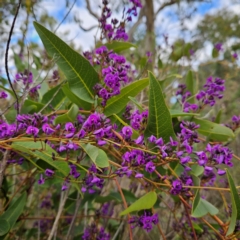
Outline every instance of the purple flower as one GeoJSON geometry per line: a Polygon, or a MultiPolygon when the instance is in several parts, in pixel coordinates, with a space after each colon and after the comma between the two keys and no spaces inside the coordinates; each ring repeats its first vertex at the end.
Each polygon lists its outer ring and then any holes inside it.
{"type": "Polygon", "coordinates": [[[181,181],[177,179],[178,180],[174,180],[172,183],[172,187],[170,191],[172,193],[170,194],[176,195],[180,194],[182,190],[182,182],[181,181]]]}
{"type": "Polygon", "coordinates": [[[43,132],[47,134],[47,135],[51,135],[55,130],[50,127],[49,124],[45,123],[46,124],[43,124],[42,128],[43,132]]]}
{"type": "Polygon", "coordinates": [[[233,53],[232,56],[234,59],[238,59],[238,54],[237,53],[233,53]]]}
{"type": "Polygon", "coordinates": [[[30,135],[34,135],[32,136],[36,137],[39,131],[39,129],[33,126],[28,126],[27,130],[26,131],[27,134],[30,135]]]}
{"type": "Polygon", "coordinates": [[[181,157],[180,160],[181,164],[185,164],[189,162],[190,160],[191,162],[191,160],[190,156],[185,156],[187,157],[181,157]]]}
{"type": "Polygon", "coordinates": [[[221,169],[217,169],[219,170],[217,172],[219,176],[225,175],[226,173],[226,171],[221,169]]]}
{"type": "Polygon", "coordinates": [[[65,130],[69,132],[75,132],[75,128],[73,124],[74,123],[69,122],[65,124],[65,130]]]}
{"type": "Polygon", "coordinates": [[[38,184],[41,185],[45,183],[45,179],[44,179],[42,174],[41,173],[40,178],[38,181],[38,184]]]}
{"type": "Polygon", "coordinates": [[[45,175],[49,177],[52,177],[53,176],[55,172],[54,171],[50,169],[46,169],[45,171],[45,175]]]}
{"type": "Polygon", "coordinates": [[[144,175],[140,173],[136,173],[135,178],[143,178],[144,175]]]}
{"type": "Polygon", "coordinates": [[[217,51],[219,51],[223,50],[222,45],[222,43],[218,42],[220,43],[215,44],[214,46],[217,51]]]}
{"type": "Polygon", "coordinates": [[[145,170],[150,173],[154,172],[155,168],[154,163],[153,165],[153,161],[152,163],[151,161],[147,163],[145,167],[145,170]]]}
{"type": "Polygon", "coordinates": [[[144,141],[144,137],[145,136],[141,135],[134,141],[136,144],[142,145],[144,141]]]}
{"type": "Polygon", "coordinates": [[[97,146],[103,146],[107,144],[108,143],[104,140],[98,140],[97,144],[99,145],[97,146]]]}
{"type": "Polygon", "coordinates": [[[127,126],[124,126],[122,129],[122,133],[125,139],[126,138],[131,138],[131,137],[133,133],[132,128],[127,126]]]}
{"type": "Polygon", "coordinates": [[[3,91],[1,92],[0,93],[0,99],[6,99],[8,96],[8,94],[3,91]]]}
{"type": "Polygon", "coordinates": [[[71,170],[70,171],[70,175],[72,175],[76,180],[80,175],[80,173],[78,173],[75,165],[71,164],[70,166],[71,170]]]}

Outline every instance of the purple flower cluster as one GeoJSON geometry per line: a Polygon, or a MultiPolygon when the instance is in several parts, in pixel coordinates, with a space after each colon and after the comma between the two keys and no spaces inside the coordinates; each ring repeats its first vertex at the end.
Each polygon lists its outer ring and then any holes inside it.
{"type": "Polygon", "coordinates": [[[99,240],[110,240],[110,234],[106,233],[103,227],[102,226],[99,230],[97,227],[94,223],[92,224],[85,229],[83,234],[82,237],[83,240],[90,240],[94,239],[99,240]]]}
{"type": "Polygon", "coordinates": [[[225,126],[233,130],[234,131],[240,127],[240,116],[238,116],[234,115],[231,120],[232,120],[232,122],[227,124],[225,124],[225,126]]]}
{"type": "Polygon", "coordinates": [[[5,99],[9,96],[8,95],[5,91],[1,91],[0,94],[0,99],[5,99]]]}
{"type": "Polygon", "coordinates": [[[224,96],[222,94],[225,90],[225,85],[224,87],[225,80],[223,80],[219,78],[215,78],[215,80],[211,75],[208,79],[207,77],[206,83],[203,87],[203,91],[202,89],[196,96],[196,100],[198,100],[198,104],[192,104],[186,101],[192,94],[188,91],[186,91],[186,85],[184,84],[179,84],[178,89],[176,93],[177,97],[179,94],[181,97],[181,101],[183,105],[183,111],[186,112],[195,112],[201,109],[206,105],[214,106],[216,102],[216,99],[220,99],[224,96]]]}
{"type": "MultiPolygon", "coordinates": [[[[56,173],[54,171],[50,169],[46,169],[45,172],[46,177],[50,178],[56,173]]],[[[44,184],[46,179],[44,178],[43,174],[40,174],[40,179],[39,177],[38,183],[39,185],[43,185],[44,184]]]]}
{"type": "Polygon", "coordinates": [[[108,1],[106,0],[102,0],[103,5],[101,17],[99,20],[100,26],[102,30],[101,35],[101,39],[107,38],[105,39],[110,40],[121,40],[126,41],[128,40],[128,36],[125,30],[125,23],[133,20],[131,15],[137,16],[137,8],[141,8],[142,6],[140,1],[138,0],[133,0],[129,1],[134,5],[132,7],[127,10],[126,14],[125,15],[125,10],[124,8],[123,14],[123,18],[121,22],[115,18],[110,19],[112,20],[108,24],[108,18],[109,20],[112,14],[111,10],[108,6],[108,1]]]}
{"type": "Polygon", "coordinates": [[[222,44],[223,46],[223,44],[219,42],[218,44],[217,42],[214,46],[214,47],[218,52],[223,50],[222,44]]]}
{"type": "Polygon", "coordinates": [[[146,110],[141,113],[139,112],[141,111],[138,110],[134,111],[131,115],[130,119],[130,123],[133,129],[142,131],[146,129],[145,128],[147,123],[148,114],[148,110],[146,110]]]}
{"type": "Polygon", "coordinates": [[[15,75],[15,79],[18,83],[18,81],[22,81],[22,82],[25,86],[30,84],[33,83],[33,76],[32,72],[28,71],[30,70],[25,69],[24,72],[20,72],[15,75]]]}
{"type": "Polygon", "coordinates": [[[191,189],[187,188],[183,188],[183,186],[192,186],[193,184],[193,180],[191,176],[190,177],[186,171],[185,171],[181,174],[180,178],[173,181],[172,182],[172,186],[170,192],[171,194],[176,195],[180,194],[181,193],[185,195],[185,196],[189,196],[188,191],[191,189]]]}
{"type": "Polygon", "coordinates": [[[139,216],[134,216],[129,220],[129,224],[131,224],[131,228],[140,227],[149,232],[152,230],[154,224],[155,225],[159,223],[158,215],[156,214],[151,215],[153,214],[149,211],[148,210],[144,211],[143,215],[139,216]]]}
{"type": "Polygon", "coordinates": [[[91,194],[95,193],[103,188],[104,183],[104,179],[102,179],[96,176],[96,174],[102,174],[102,172],[95,167],[97,166],[93,164],[89,169],[89,171],[83,179],[83,182],[81,190],[85,193],[87,191],[91,194]],[[98,190],[95,189],[97,188],[98,190]]]}
{"type": "Polygon", "coordinates": [[[122,84],[125,84],[129,82],[128,73],[130,66],[126,61],[125,57],[112,52],[111,50],[109,51],[106,46],[101,46],[101,47],[95,50],[95,60],[94,60],[97,64],[101,66],[102,76],[103,82],[95,85],[94,88],[95,91],[98,96],[103,99],[102,102],[102,106],[106,105],[107,100],[116,95],[120,94],[120,89],[122,84]]]}

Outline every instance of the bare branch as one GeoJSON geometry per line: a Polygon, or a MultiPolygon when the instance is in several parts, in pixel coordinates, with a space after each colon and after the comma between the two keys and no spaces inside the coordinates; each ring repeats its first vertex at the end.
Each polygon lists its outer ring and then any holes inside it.
{"type": "Polygon", "coordinates": [[[166,7],[174,4],[178,2],[178,0],[171,0],[168,2],[166,2],[161,5],[158,9],[154,15],[155,19],[156,17],[160,11],[164,9],[166,7]]]}
{"type": "Polygon", "coordinates": [[[62,20],[58,25],[54,32],[55,34],[58,29],[68,16],[73,8],[76,2],[76,0],[74,0],[73,4],[72,5],[69,9],[68,11],[62,20]]]}
{"type": "Polygon", "coordinates": [[[93,12],[93,11],[91,7],[90,2],[89,0],[85,0],[87,9],[92,16],[93,16],[97,19],[99,19],[100,18],[97,13],[93,12]]]}
{"type": "Polygon", "coordinates": [[[6,150],[3,155],[3,156],[0,167],[0,188],[1,190],[3,179],[4,179],[4,175],[7,164],[7,159],[10,152],[10,150],[6,150]]]}
{"type": "Polygon", "coordinates": [[[68,230],[67,237],[66,235],[66,240],[70,240],[71,238],[72,233],[74,229],[74,226],[76,219],[79,209],[81,202],[81,197],[79,193],[80,192],[78,192],[76,204],[75,210],[70,226],[68,230]]]}
{"type": "Polygon", "coordinates": [[[5,68],[7,76],[8,81],[15,96],[17,104],[17,112],[19,115],[19,102],[18,97],[14,88],[13,87],[10,77],[8,67],[8,53],[11,40],[11,38],[13,31],[14,27],[18,14],[21,4],[21,0],[19,0],[19,2],[14,17],[9,34],[9,37],[7,43],[5,57],[5,68]]]}
{"type": "Polygon", "coordinates": [[[80,21],[79,26],[83,31],[87,32],[93,30],[93,29],[98,27],[98,25],[94,25],[88,28],[83,27],[81,24],[81,23],[80,21]]]}
{"type": "Polygon", "coordinates": [[[59,220],[60,220],[61,215],[65,205],[66,200],[67,200],[70,188],[70,185],[67,190],[65,191],[67,192],[62,192],[62,196],[59,204],[59,208],[57,214],[52,228],[50,234],[48,238],[48,240],[51,240],[57,229],[59,220]]]}

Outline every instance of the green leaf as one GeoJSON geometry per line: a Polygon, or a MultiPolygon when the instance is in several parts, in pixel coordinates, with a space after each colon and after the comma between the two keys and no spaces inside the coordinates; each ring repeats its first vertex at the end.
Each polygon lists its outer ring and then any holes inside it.
{"type": "Polygon", "coordinates": [[[185,116],[198,116],[199,114],[194,113],[190,113],[182,112],[181,110],[169,109],[169,113],[170,112],[172,118],[176,117],[185,116]]]}
{"type": "Polygon", "coordinates": [[[119,53],[123,51],[132,48],[130,47],[136,48],[136,45],[133,44],[129,42],[125,42],[113,41],[114,42],[104,44],[109,50],[113,50],[114,52],[119,53]]]}
{"type": "Polygon", "coordinates": [[[139,199],[136,201],[126,209],[120,213],[120,216],[125,215],[131,212],[138,211],[145,209],[149,209],[152,208],[157,200],[157,196],[156,192],[150,191],[152,192],[150,192],[143,196],[139,199]]]}
{"type": "Polygon", "coordinates": [[[90,110],[92,108],[92,104],[83,100],[73,93],[69,87],[69,85],[68,84],[64,84],[62,87],[62,90],[63,92],[71,102],[76,104],[78,107],[82,107],[85,110],[90,110]]]}
{"type": "Polygon", "coordinates": [[[158,62],[158,68],[161,69],[163,68],[163,63],[159,57],[158,62]]]}
{"type": "MultiPolygon", "coordinates": [[[[27,113],[39,112],[44,106],[44,104],[37,102],[27,99],[24,101],[24,103],[23,107],[26,109],[33,109],[28,112],[27,113]]],[[[23,113],[25,113],[24,110],[23,113]]]]}
{"type": "Polygon", "coordinates": [[[43,95],[41,103],[45,105],[46,104],[51,100],[50,104],[53,108],[57,108],[60,104],[66,97],[66,96],[62,90],[61,88],[62,86],[60,83],[59,85],[51,89],[43,95]],[[56,94],[55,96],[53,95],[56,94]]]}
{"type": "Polygon", "coordinates": [[[2,236],[6,234],[7,234],[10,229],[10,225],[8,221],[4,219],[0,219],[0,236],[2,236]]]}
{"type": "Polygon", "coordinates": [[[15,65],[17,68],[18,72],[22,72],[26,69],[25,65],[23,61],[20,57],[19,55],[14,52],[14,61],[15,65]]]}
{"type": "Polygon", "coordinates": [[[122,89],[120,94],[116,96],[115,96],[108,101],[104,111],[104,113],[107,117],[113,114],[117,114],[118,113],[123,109],[124,109],[129,101],[129,96],[132,97],[134,97],[145,88],[147,87],[149,82],[148,78],[146,78],[134,82],[127,86],[123,88],[122,89]]]}
{"type": "Polygon", "coordinates": [[[232,234],[235,229],[236,223],[236,221],[240,219],[240,201],[237,189],[236,188],[233,180],[228,170],[229,169],[225,169],[227,174],[228,181],[230,188],[231,199],[232,207],[232,214],[229,226],[227,233],[227,236],[231,234],[232,234]]]}
{"type": "Polygon", "coordinates": [[[142,106],[140,105],[136,99],[132,97],[128,97],[138,108],[141,112],[142,111],[144,110],[142,106]]]}
{"type": "MultiPolygon", "coordinates": [[[[9,208],[1,215],[0,220],[0,221],[5,220],[7,221],[8,225],[5,222],[5,232],[9,224],[9,226],[8,230],[12,229],[14,226],[19,217],[22,213],[25,205],[26,204],[27,196],[26,192],[24,192],[17,200],[16,199],[12,205],[10,204],[9,208]]],[[[1,224],[0,226],[2,226],[1,224]]]]}
{"type": "Polygon", "coordinates": [[[146,129],[144,133],[145,137],[146,138],[154,134],[157,138],[162,137],[165,142],[166,143],[170,141],[170,137],[171,137],[175,138],[175,134],[173,129],[171,116],[166,104],[164,98],[160,84],[151,72],[149,72],[150,89],[149,92],[149,114],[148,121],[146,129]]]}
{"type": "Polygon", "coordinates": [[[64,42],[58,37],[50,31],[38,23],[34,21],[34,26],[40,37],[47,51],[50,56],[55,58],[58,65],[65,75],[69,83],[69,86],[73,93],[78,96],[82,99],[88,102],[92,103],[94,99],[94,94],[93,89],[94,85],[98,82],[99,77],[97,72],[95,70],[91,65],[89,61],[75,51],[64,42]]]}
{"type": "Polygon", "coordinates": [[[196,130],[205,136],[209,137],[210,139],[223,142],[223,141],[227,141],[230,139],[235,137],[234,133],[233,132],[231,129],[222,125],[206,120],[194,118],[193,120],[195,123],[200,125],[200,128],[196,130]]]}
{"type": "MultiPolygon", "coordinates": [[[[188,91],[193,95],[195,94],[195,89],[196,85],[195,81],[193,77],[193,73],[190,69],[186,77],[186,86],[188,91]]],[[[189,102],[193,104],[195,99],[196,98],[189,98],[189,102]]]]}
{"type": "Polygon", "coordinates": [[[213,58],[217,58],[219,55],[219,51],[214,47],[212,51],[212,56],[213,58]]]}
{"type": "Polygon", "coordinates": [[[199,189],[196,193],[193,203],[192,212],[192,217],[194,217],[199,218],[204,216],[209,213],[211,215],[216,215],[218,213],[218,209],[210,203],[207,201],[201,198],[200,196],[199,189]]]}
{"type": "Polygon", "coordinates": [[[72,122],[76,121],[76,118],[78,114],[79,110],[78,106],[74,104],[72,106],[67,113],[64,114],[55,118],[54,123],[56,124],[61,123],[72,122]]]}
{"type": "MultiPolygon", "coordinates": [[[[52,153],[54,153],[56,157],[59,154],[47,144],[39,142],[28,141],[22,142],[18,142],[16,141],[10,146],[20,154],[23,153],[23,156],[27,154],[35,158],[35,162],[37,159],[41,159],[56,169],[61,172],[66,176],[68,175],[70,170],[69,169],[68,163],[64,161],[53,160],[52,157],[52,153]]],[[[38,167],[36,164],[34,165],[38,167]]]]}
{"type": "Polygon", "coordinates": [[[198,177],[199,176],[204,172],[204,167],[200,166],[197,164],[196,164],[192,166],[191,169],[190,173],[198,177]]]}
{"type": "Polygon", "coordinates": [[[218,113],[214,122],[218,124],[221,122],[222,110],[221,108],[218,113]]]}
{"type": "Polygon", "coordinates": [[[106,153],[101,149],[88,143],[89,144],[80,143],[80,145],[93,162],[97,166],[101,168],[104,168],[109,166],[108,157],[106,153]]]}

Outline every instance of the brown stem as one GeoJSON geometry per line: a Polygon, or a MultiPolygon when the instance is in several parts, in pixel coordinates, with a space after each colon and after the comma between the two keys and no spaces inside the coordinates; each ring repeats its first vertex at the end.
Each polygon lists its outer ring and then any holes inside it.
{"type": "MultiPolygon", "coordinates": [[[[127,203],[121,188],[116,178],[113,180],[115,180],[118,190],[122,198],[125,209],[126,209],[128,208],[127,203]]],[[[129,225],[129,230],[130,240],[133,240],[132,230],[130,224],[129,225]]],[[[130,214],[128,214],[128,219],[130,222],[130,214]]]]}

